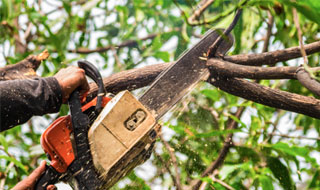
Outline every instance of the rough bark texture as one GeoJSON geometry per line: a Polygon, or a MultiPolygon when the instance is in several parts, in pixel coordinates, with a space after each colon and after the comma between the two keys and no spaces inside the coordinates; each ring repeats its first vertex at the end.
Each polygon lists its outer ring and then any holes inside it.
{"type": "Polygon", "coordinates": [[[239,65],[229,62],[218,59],[210,59],[206,62],[209,68],[212,73],[218,73],[221,75],[232,77],[244,78],[253,79],[296,79],[296,72],[298,68],[299,67],[267,67],[249,66],[239,65]]]}
{"type": "MultiPolygon", "coordinates": [[[[215,59],[209,59],[207,63],[211,68],[211,77],[209,82],[220,89],[237,96],[259,103],[276,108],[299,113],[316,118],[320,118],[320,101],[312,97],[308,97],[271,88],[250,82],[242,79],[232,78],[233,77],[239,77],[261,79],[277,79],[282,78],[291,79],[296,78],[296,73],[297,67],[290,67],[266,68],[242,66],[215,59]]],[[[104,78],[104,84],[107,91],[115,94],[123,90],[134,90],[148,85],[166,68],[173,63],[165,63],[148,66],[143,68],[134,69],[114,74],[108,77],[104,78]]],[[[0,69],[0,80],[7,80],[21,78],[35,77],[35,70],[39,65],[42,60],[48,58],[48,53],[44,52],[38,56],[31,56],[15,65],[10,65],[0,69]]],[[[301,54],[298,47],[255,55],[258,57],[248,55],[246,59],[243,59],[246,55],[232,56],[233,61],[240,63],[245,60],[250,63],[269,63],[301,56],[301,54]],[[240,59],[235,59],[237,57],[240,59]]],[[[320,41],[304,46],[308,54],[320,51],[320,41]]],[[[87,101],[91,100],[97,94],[97,88],[95,84],[90,84],[91,89],[88,96],[87,101]]]]}
{"type": "Polygon", "coordinates": [[[207,81],[209,82],[218,88],[224,91],[239,97],[272,107],[286,110],[294,112],[299,113],[312,117],[320,119],[320,101],[312,97],[308,97],[275,89],[270,88],[259,84],[247,81],[247,80],[231,78],[224,78],[213,76],[207,81]]]}
{"type": "MultiPolygon", "coordinates": [[[[320,100],[316,99],[312,97],[308,97],[271,88],[241,79],[237,79],[221,77],[217,79],[214,78],[217,73],[212,73],[212,77],[208,81],[219,89],[239,97],[272,107],[282,109],[307,115],[316,118],[320,118],[320,100]]],[[[104,78],[104,83],[108,92],[115,93],[127,89],[132,90],[149,85],[164,69],[168,67],[170,63],[165,63],[163,64],[158,64],[122,72],[112,75],[109,77],[104,78]]],[[[91,100],[97,92],[96,84],[90,84],[91,89],[87,101],[91,100]]]]}
{"type": "Polygon", "coordinates": [[[320,83],[316,80],[314,78],[310,77],[309,73],[301,67],[300,67],[297,72],[297,78],[301,84],[311,91],[312,92],[317,95],[320,96],[320,83]]]}
{"type": "Polygon", "coordinates": [[[48,58],[49,54],[47,50],[45,50],[40,54],[36,56],[37,55],[31,55],[16,64],[12,65],[8,65],[2,68],[0,68],[0,81],[3,80],[25,79],[36,77],[36,70],[39,66],[41,62],[42,61],[48,58]]]}
{"type": "MultiPolygon", "coordinates": [[[[279,50],[275,51],[256,54],[243,54],[231,56],[228,56],[224,57],[224,60],[238,64],[243,65],[259,66],[264,65],[272,65],[278,62],[288,61],[288,60],[297,58],[302,56],[301,54],[300,47],[291,47],[293,48],[288,48],[283,50],[279,50]]],[[[305,49],[308,56],[309,55],[320,51],[320,41],[312,43],[311,43],[304,46],[305,49]]]]}

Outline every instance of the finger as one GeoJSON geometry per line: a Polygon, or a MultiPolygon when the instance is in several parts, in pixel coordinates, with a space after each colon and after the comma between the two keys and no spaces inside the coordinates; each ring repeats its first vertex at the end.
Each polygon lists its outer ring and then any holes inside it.
{"type": "Polygon", "coordinates": [[[30,179],[34,179],[36,182],[36,179],[40,177],[41,174],[45,171],[46,167],[46,161],[43,160],[38,168],[37,168],[30,174],[28,178],[30,179]]]}
{"type": "Polygon", "coordinates": [[[49,185],[47,188],[47,190],[57,190],[57,187],[54,185],[49,185]]]}
{"type": "Polygon", "coordinates": [[[85,92],[89,91],[90,88],[88,82],[86,78],[84,77],[81,82],[80,87],[80,94],[84,94],[85,92]]]}

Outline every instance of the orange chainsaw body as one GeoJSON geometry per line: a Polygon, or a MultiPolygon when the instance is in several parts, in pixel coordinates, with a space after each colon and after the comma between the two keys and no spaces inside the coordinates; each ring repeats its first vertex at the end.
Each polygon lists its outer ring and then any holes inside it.
{"type": "MultiPolygon", "coordinates": [[[[71,137],[72,135],[72,126],[71,119],[70,115],[60,117],[53,122],[44,132],[41,137],[41,143],[42,147],[45,152],[49,157],[51,161],[51,166],[56,169],[57,172],[62,173],[66,172],[69,165],[73,162],[75,158],[75,154],[73,149],[71,137]]],[[[96,106],[97,98],[95,98],[83,106],[82,107],[82,113],[92,107],[96,106]]],[[[112,99],[108,97],[103,97],[102,102],[102,108],[112,99]]]]}

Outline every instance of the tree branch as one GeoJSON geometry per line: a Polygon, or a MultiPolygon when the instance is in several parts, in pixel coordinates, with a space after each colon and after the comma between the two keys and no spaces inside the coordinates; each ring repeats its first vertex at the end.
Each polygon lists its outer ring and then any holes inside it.
{"type": "Polygon", "coordinates": [[[199,8],[198,9],[194,11],[194,12],[188,19],[188,23],[192,23],[196,20],[198,20],[201,15],[214,1],[215,0],[203,0],[198,4],[199,8]]]}
{"type": "Polygon", "coordinates": [[[163,139],[162,135],[159,135],[161,141],[165,146],[165,147],[167,150],[169,154],[173,165],[175,170],[176,177],[174,178],[175,182],[176,189],[178,190],[182,190],[181,183],[180,175],[179,171],[176,157],[174,153],[174,149],[170,146],[168,142],[163,139]]]}
{"type": "MultiPolygon", "coordinates": [[[[268,52],[256,54],[243,54],[231,56],[225,56],[223,59],[230,62],[243,65],[259,66],[266,65],[272,65],[278,62],[288,61],[289,60],[301,57],[301,53],[300,48],[298,45],[297,47],[287,48],[287,49],[268,52]]],[[[320,41],[317,41],[304,46],[307,55],[309,55],[320,51],[320,41]]]]}
{"type": "MultiPolygon", "coordinates": [[[[215,78],[216,73],[214,73],[208,81],[208,82],[220,89],[224,91],[239,97],[272,107],[299,113],[316,118],[320,118],[320,101],[312,97],[308,97],[271,88],[250,82],[246,80],[225,77],[215,78]]],[[[136,69],[129,70],[114,74],[109,77],[104,78],[104,84],[107,91],[115,94],[123,90],[134,90],[148,85],[165,69],[172,63],[164,63],[162,64],[158,64],[136,69]]],[[[97,88],[95,84],[90,84],[91,89],[88,96],[87,101],[91,100],[97,94],[97,88]]]]}
{"type": "Polygon", "coordinates": [[[217,74],[229,77],[247,78],[250,79],[296,79],[296,73],[299,67],[264,67],[250,66],[240,65],[225,61],[218,59],[210,59],[206,62],[209,68],[211,73],[217,73],[217,74]]]}
{"type": "Polygon", "coordinates": [[[297,69],[297,78],[301,84],[311,91],[312,92],[317,95],[320,96],[320,83],[309,75],[309,74],[303,67],[299,67],[299,69],[297,69]]]}
{"type": "Polygon", "coordinates": [[[49,56],[48,50],[44,50],[43,52],[38,55],[31,55],[16,64],[12,65],[8,65],[2,68],[0,68],[0,81],[5,80],[23,79],[32,78],[37,76],[35,72],[43,60],[47,59],[49,56]]]}
{"type": "Polygon", "coordinates": [[[176,179],[176,178],[171,171],[169,166],[167,162],[164,160],[162,158],[159,154],[154,151],[153,152],[156,158],[158,158],[161,163],[162,163],[169,174],[170,175],[175,186],[178,187],[178,185],[176,179]]]}
{"type": "Polygon", "coordinates": [[[320,119],[320,101],[312,97],[308,97],[275,89],[272,89],[268,87],[241,79],[229,78],[216,78],[213,76],[207,81],[212,84],[218,88],[224,91],[239,97],[265,105],[276,108],[290,111],[303,114],[312,117],[320,119]]]}
{"type": "Polygon", "coordinates": [[[263,48],[262,52],[268,52],[268,50],[270,38],[272,34],[272,30],[274,19],[274,18],[270,11],[267,11],[268,15],[267,29],[267,33],[264,41],[263,48]]]}

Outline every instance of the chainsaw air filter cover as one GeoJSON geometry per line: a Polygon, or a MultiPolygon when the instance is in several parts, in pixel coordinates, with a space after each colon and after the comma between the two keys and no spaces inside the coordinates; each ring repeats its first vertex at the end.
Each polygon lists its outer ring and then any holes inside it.
{"type": "Polygon", "coordinates": [[[117,182],[120,178],[124,176],[136,166],[142,163],[149,158],[156,138],[160,130],[160,127],[151,113],[128,91],[124,91],[119,93],[106,105],[90,128],[88,135],[93,162],[96,169],[106,183],[103,189],[109,188],[117,182]]]}

